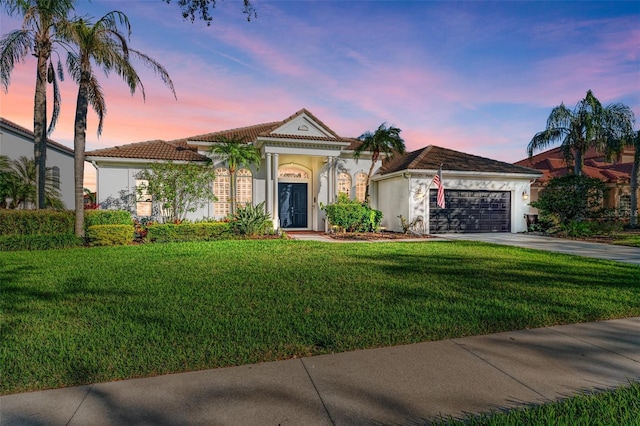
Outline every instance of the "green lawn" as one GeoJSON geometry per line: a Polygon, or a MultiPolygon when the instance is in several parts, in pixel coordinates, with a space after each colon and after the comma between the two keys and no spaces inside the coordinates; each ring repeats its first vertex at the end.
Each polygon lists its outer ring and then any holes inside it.
{"type": "Polygon", "coordinates": [[[543,405],[514,410],[506,412],[495,412],[478,416],[470,415],[463,419],[456,419],[450,418],[436,420],[428,424],[443,426],[519,426],[523,425],[538,426],[591,426],[598,425],[615,426],[640,426],[640,382],[633,382],[617,389],[579,395],[564,400],[543,405]]]}
{"type": "Polygon", "coordinates": [[[376,243],[333,244],[283,240],[167,244],[28,252],[0,253],[0,301],[2,311],[0,357],[1,394],[303,356],[551,325],[640,315],[640,266],[472,242],[376,243]]]}
{"type": "Polygon", "coordinates": [[[616,234],[611,244],[630,246],[635,247],[640,247],[640,234],[616,234]]]}

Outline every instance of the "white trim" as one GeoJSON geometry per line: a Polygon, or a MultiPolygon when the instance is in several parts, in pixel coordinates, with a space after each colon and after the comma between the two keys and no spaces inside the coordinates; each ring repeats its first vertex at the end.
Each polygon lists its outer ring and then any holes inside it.
{"type": "Polygon", "coordinates": [[[171,160],[139,159],[131,158],[109,157],[104,157],[86,156],[85,161],[98,163],[98,162],[114,164],[144,164],[161,163],[186,164],[200,164],[204,166],[207,165],[207,161],[195,160],[171,160]]]}

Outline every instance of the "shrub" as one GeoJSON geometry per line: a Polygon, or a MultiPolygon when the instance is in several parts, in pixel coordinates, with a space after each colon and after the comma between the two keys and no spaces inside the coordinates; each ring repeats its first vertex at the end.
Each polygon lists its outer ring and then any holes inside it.
{"type": "Polygon", "coordinates": [[[336,226],[347,232],[373,232],[378,229],[383,216],[381,211],[372,209],[366,204],[354,200],[350,200],[346,194],[339,194],[337,203],[326,205],[321,205],[321,209],[325,212],[329,221],[332,226],[336,226]]]}
{"type": "Polygon", "coordinates": [[[73,211],[35,210],[0,210],[0,235],[36,235],[59,234],[66,234],[74,232],[74,215],[73,211]]]}
{"type": "Polygon", "coordinates": [[[230,231],[229,223],[223,222],[201,222],[199,223],[165,224],[155,224],[147,226],[147,239],[151,241],[164,243],[165,242],[207,241],[226,238],[230,231]]]}
{"type": "Polygon", "coordinates": [[[90,210],[85,212],[85,227],[87,230],[90,226],[99,225],[132,225],[133,221],[130,212],[123,210],[90,210]]]}
{"type": "Polygon", "coordinates": [[[0,251],[36,250],[60,249],[67,248],[78,247],[83,245],[83,239],[77,237],[72,233],[67,233],[63,234],[56,234],[40,235],[36,234],[28,235],[14,235],[0,236],[0,251]]]}
{"type": "Polygon", "coordinates": [[[270,214],[265,212],[264,207],[264,201],[255,206],[250,205],[250,204],[244,207],[238,206],[237,211],[231,219],[229,223],[233,232],[240,235],[249,236],[254,236],[260,234],[265,234],[272,230],[272,223],[270,219],[270,214]]]}
{"type": "Polygon", "coordinates": [[[539,199],[530,204],[540,211],[540,215],[546,217],[546,223],[554,223],[567,227],[573,221],[582,221],[586,219],[602,217],[604,212],[602,205],[605,190],[604,183],[597,179],[574,175],[568,175],[550,179],[546,186],[539,194],[539,199]]]}
{"type": "Polygon", "coordinates": [[[115,224],[117,225],[92,225],[87,228],[86,236],[90,246],[99,246],[126,245],[133,241],[134,235],[134,229],[132,225],[115,224]]]}

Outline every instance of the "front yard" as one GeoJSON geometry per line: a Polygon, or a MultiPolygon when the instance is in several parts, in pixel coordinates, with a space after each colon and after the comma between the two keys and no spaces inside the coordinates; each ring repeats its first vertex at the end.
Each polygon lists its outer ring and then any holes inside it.
{"type": "Polygon", "coordinates": [[[479,243],[434,241],[415,243],[335,244],[280,240],[266,241],[245,240],[3,253],[0,258],[0,299],[3,316],[1,327],[0,368],[2,394],[328,353],[552,325],[640,315],[640,266],[479,243]]]}

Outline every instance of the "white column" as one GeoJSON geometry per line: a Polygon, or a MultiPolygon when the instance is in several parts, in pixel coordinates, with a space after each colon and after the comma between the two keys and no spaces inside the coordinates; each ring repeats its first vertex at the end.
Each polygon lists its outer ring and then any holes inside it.
{"type": "Polygon", "coordinates": [[[273,154],[273,163],[272,167],[273,175],[273,211],[274,212],[272,217],[273,219],[275,229],[279,229],[279,207],[278,180],[279,158],[279,154],[275,153],[277,154],[273,154]]]}
{"type": "Polygon", "coordinates": [[[265,202],[266,212],[270,214],[273,219],[272,200],[272,154],[267,152],[266,157],[266,167],[265,192],[265,202]]]}
{"type": "Polygon", "coordinates": [[[327,180],[328,200],[328,204],[334,203],[335,199],[334,187],[333,183],[334,183],[333,177],[334,173],[334,157],[328,157],[328,162],[327,167],[328,165],[327,180]]]}

